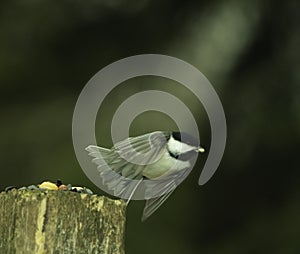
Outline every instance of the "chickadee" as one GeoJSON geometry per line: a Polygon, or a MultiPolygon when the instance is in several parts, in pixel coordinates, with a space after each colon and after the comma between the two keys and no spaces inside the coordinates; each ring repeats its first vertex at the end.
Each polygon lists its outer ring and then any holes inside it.
{"type": "Polygon", "coordinates": [[[186,178],[190,171],[191,167],[191,162],[198,153],[204,153],[205,149],[198,145],[197,140],[188,134],[180,132],[169,132],[158,131],[126,139],[117,143],[110,149],[91,145],[86,148],[90,156],[95,157],[92,161],[96,164],[103,182],[116,196],[126,199],[128,203],[139,186],[143,181],[144,185],[144,198],[146,202],[142,218],[143,221],[151,215],[171,194],[180,183],[186,178]]]}

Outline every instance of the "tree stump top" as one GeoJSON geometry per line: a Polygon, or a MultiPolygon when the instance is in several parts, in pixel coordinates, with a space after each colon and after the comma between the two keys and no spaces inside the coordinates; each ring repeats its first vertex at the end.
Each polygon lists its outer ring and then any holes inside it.
{"type": "Polygon", "coordinates": [[[113,200],[106,197],[65,191],[15,190],[10,191],[0,193],[0,253],[36,253],[40,254],[49,253],[74,253],[78,254],[82,253],[86,254],[93,253],[109,253],[124,254],[125,206],[125,202],[121,200],[113,200]]]}

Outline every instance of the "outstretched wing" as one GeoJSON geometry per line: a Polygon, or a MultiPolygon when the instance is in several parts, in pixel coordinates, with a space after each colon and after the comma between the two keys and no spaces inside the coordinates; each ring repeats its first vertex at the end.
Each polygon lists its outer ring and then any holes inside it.
{"type": "Polygon", "coordinates": [[[94,157],[92,161],[98,165],[97,168],[99,170],[103,183],[117,196],[126,199],[132,196],[132,192],[136,190],[137,181],[131,181],[134,180],[139,180],[143,178],[143,170],[148,164],[153,163],[159,159],[160,159],[166,147],[167,139],[167,134],[160,132],[153,132],[141,136],[129,138],[123,141],[116,143],[112,149],[107,149],[100,147],[91,145],[86,148],[90,155],[94,157]]]}
{"type": "Polygon", "coordinates": [[[99,172],[102,183],[107,186],[108,189],[113,192],[114,195],[125,199],[128,194],[126,193],[129,192],[134,189],[133,183],[134,183],[131,179],[129,182],[129,179],[124,177],[120,174],[112,169],[107,162],[107,160],[112,158],[112,153],[110,149],[108,149],[96,146],[91,145],[86,148],[86,149],[89,153],[90,157],[91,156],[95,158],[91,160],[96,164],[97,164],[97,168],[99,172]]]}
{"type": "Polygon", "coordinates": [[[146,134],[136,137],[129,138],[119,142],[115,144],[111,150],[116,153],[117,153],[120,158],[124,159],[126,164],[130,163],[138,165],[146,165],[154,163],[160,159],[164,150],[165,150],[168,139],[168,135],[163,132],[158,131],[146,134]]]}

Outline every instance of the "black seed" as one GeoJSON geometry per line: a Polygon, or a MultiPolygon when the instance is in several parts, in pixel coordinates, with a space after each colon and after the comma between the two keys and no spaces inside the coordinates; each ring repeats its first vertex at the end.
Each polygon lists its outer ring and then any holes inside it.
{"type": "Polygon", "coordinates": [[[56,182],[57,187],[58,187],[62,185],[62,182],[59,178],[56,182]]]}

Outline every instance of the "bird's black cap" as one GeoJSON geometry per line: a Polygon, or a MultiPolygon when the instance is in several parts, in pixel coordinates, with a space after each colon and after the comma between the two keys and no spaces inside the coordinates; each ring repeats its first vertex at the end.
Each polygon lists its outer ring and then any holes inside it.
{"type": "Polygon", "coordinates": [[[174,139],[195,147],[199,146],[199,144],[197,140],[192,136],[186,133],[182,132],[172,132],[172,136],[174,139]]]}

